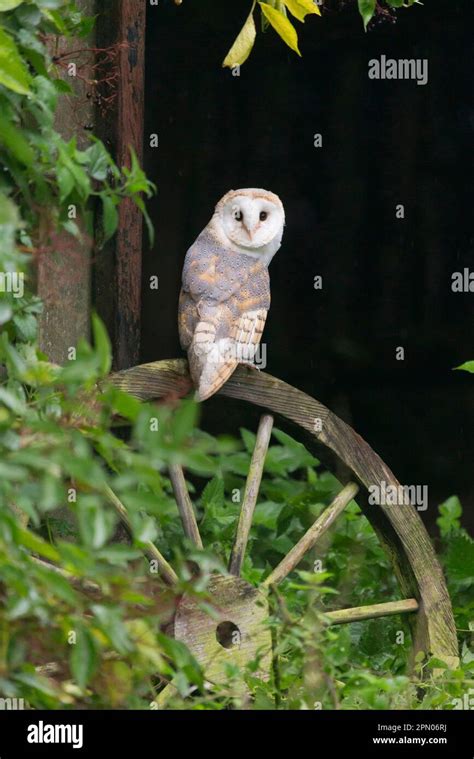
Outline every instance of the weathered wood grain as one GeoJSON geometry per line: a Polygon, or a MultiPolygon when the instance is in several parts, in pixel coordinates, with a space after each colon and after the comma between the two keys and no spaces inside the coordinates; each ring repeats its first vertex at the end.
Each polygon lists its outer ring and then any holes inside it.
{"type": "MultiPolygon", "coordinates": [[[[138,3],[134,0],[122,0],[117,4],[119,15],[119,41],[128,44],[120,52],[119,62],[118,121],[120,128],[117,143],[117,162],[119,166],[130,166],[130,148],[134,150],[141,163],[143,153],[144,117],[144,78],[146,3],[138,3]]],[[[142,215],[132,199],[126,199],[119,205],[119,220],[116,241],[116,284],[117,288],[116,317],[117,323],[115,360],[118,367],[132,366],[139,359],[140,341],[142,243],[142,215]]]]}
{"type": "Polygon", "coordinates": [[[240,574],[244,558],[256,503],[263,473],[264,465],[273,426],[273,417],[269,415],[263,415],[260,420],[259,426],[257,431],[255,447],[252,456],[249,470],[234,544],[232,549],[229,566],[229,572],[236,576],[240,574]]]}
{"type": "Polygon", "coordinates": [[[203,549],[203,546],[196,519],[193,506],[187,488],[183,470],[180,465],[173,464],[169,466],[169,473],[174,493],[181,519],[185,535],[199,548],[203,549]]]}
{"type": "Polygon", "coordinates": [[[419,605],[416,599],[406,599],[402,600],[351,608],[324,613],[330,625],[345,624],[375,618],[395,615],[403,613],[412,613],[418,611],[419,605]]]}
{"type": "MultiPolygon", "coordinates": [[[[83,233],[81,240],[64,231],[54,230],[54,219],[50,220],[52,228],[50,239],[38,239],[39,250],[37,258],[36,283],[37,293],[45,305],[38,321],[40,347],[53,363],[62,364],[68,361],[70,349],[76,347],[80,338],[89,338],[90,313],[91,267],[93,242],[86,233],[84,220],[77,216],[76,223],[83,233]]],[[[85,65],[80,55],[71,55],[68,61],[76,64],[81,76],[69,76],[67,71],[57,70],[72,89],[75,97],[62,95],[59,99],[55,115],[55,128],[65,140],[76,139],[78,148],[85,149],[90,143],[90,133],[87,127],[94,123],[95,116],[93,101],[85,97],[83,77],[92,79],[94,75],[91,62],[85,65]]],[[[94,46],[95,34],[93,29],[78,45],[77,38],[51,35],[48,39],[48,48],[52,56],[72,52],[80,48],[94,46]]],[[[94,15],[96,7],[95,0],[77,0],[78,9],[88,16],[94,15]]],[[[46,217],[42,225],[46,228],[46,217]]],[[[44,216],[48,213],[45,207],[44,216]]]]}
{"type": "MultiPolygon", "coordinates": [[[[103,140],[119,167],[130,167],[131,159],[130,149],[133,149],[141,164],[143,153],[144,125],[144,96],[146,11],[148,3],[129,0],[96,0],[97,24],[97,43],[104,48],[115,47],[118,55],[116,66],[110,68],[110,76],[117,76],[116,96],[98,122],[96,133],[103,140]]],[[[139,359],[141,330],[142,234],[142,214],[132,199],[128,198],[121,201],[118,210],[119,216],[117,234],[96,254],[93,278],[93,298],[96,310],[106,325],[112,342],[114,369],[120,369],[134,365],[139,359]]]]}
{"type": "MultiPolygon", "coordinates": [[[[398,501],[393,505],[368,506],[361,501],[361,507],[376,531],[392,562],[404,595],[415,598],[420,606],[412,630],[414,641],[414,655],[418,651],[430,652],[451,666],[456,666],[458,662],[457,639],[451,605],[444,578],[430,539],[416,510],[398,501]]],[[[233,375],[219,392],[219,395],[249,402],[281,416],[303,429],[316,441],[334,452],[366,489],[372,486],[380,487],[382,482],[398,488],[399,484],[392,472],[371,448],[355,431],[316,400],[275,377],[240,365],[233,375]]],[[[179,359],[144,364],[111,376],[111,382],[143,400],[162,397],[189,380],[187,361],[179,359]]]]}
{"type": "Polygon", "coordinates": [[[336,496],[332,502],[317,519],[298,542],[264,581],[264,586],[276,585],[282,581],[299,563],[307,552],[315,545],[318,540],[335,521],[347,505],[355,496],[360,488],[356,484],[350,483],[336,496]]]}
{"type": "Polygon", "coordinates": [[[266,594],[238,577],[217,575],[211,578],[208,588],[209,598],[208,602],[212,609],[212,614],[202,605],[202,601],[191,596],[184,596],[178,605],[174,621],[173,634],[175,638],[184,642],[204,669],[207,681],[224,684],[227,680],[226,664],[230,663],[243,667],[259,656],[259,669],[255,674],[267,680],[270,672],[272,643],[269,625],[264,624],[269,614],[266,594]],[[223,638],[225,646],[219,642],[219,626],[228,624],[229,634],[223,638]]]}
{"type": "MultiPolygon", "coordinates": [[[[150,541],[145,541],[143,551],[150,561],[156,561],[159,574],[168,585],[175,585],[178,581],[178,577],[172,567],[154,544],[150,541]]],[[[131,533],[133,532],[132,527],[128,513],[125,507],[113,491],[106,485],[105,493],[110,503],[114,506],[122,521],[131,533]]]]}

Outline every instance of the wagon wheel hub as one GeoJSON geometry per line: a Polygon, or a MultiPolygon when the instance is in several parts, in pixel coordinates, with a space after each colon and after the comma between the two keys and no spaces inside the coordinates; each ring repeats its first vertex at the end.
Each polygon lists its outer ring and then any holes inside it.
{"type": "Polygon", "coordinates": [[[175,615],[172,629],[175,638],[185,643],[205,671],[207,679],[212,683],[223,683],[226,679],[226,664],[231,663],[244,668],[250,661],[258,660],[257,676],[266,679],[270,673],[272,640],[270,631],[265,621],[268,617],[268,602],[265,594],[241,578],[221,575],[213,575],[207,588],[206,607],[193,596],[185,596],[180,600],[175,615]]]}

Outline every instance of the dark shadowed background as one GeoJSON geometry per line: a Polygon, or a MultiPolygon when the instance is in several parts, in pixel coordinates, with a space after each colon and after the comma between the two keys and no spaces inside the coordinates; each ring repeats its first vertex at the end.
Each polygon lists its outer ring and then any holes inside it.
{"type": "MultiPolygon", "coordinates": [[[[281,249],[271,264],[272,304],[264,335],[268,359],[267,370],[317,398],[352,425],[386,461],[402,483],[429,485],[431,509],[421,517],[433,528],[437,503],[455,493],[462,499],[466,525],[473,527],[474,377],[451,369],[474,356],[474,293],[452,293],[451,273],[474,266],[472,251],[472,200],[468,162],[472,149],[474,110],[471,89],[471,23],[467,16],[470,2],[426,0],[426,5],[399,11],[397,24],[380,26],[366,34],[354,7],[299,23],[301,60],[271,30],[257,37],[256,47],[237,78],[220,65],[248,13],[250,1],[185,0],[179,8],[170,0],[148,9],[145,145],[145,169],[159,190],[149,209],[157,230],[153,250],[145,243],[144,266],[142,362],[180,356],[176,317],[181,270],[186,250],[209,220],[216,202],[227,190],[250,186],[263,187],[280,194],[288,220],[281,249]],[[373,81],[368,78],[368,60],[381,56],[429,59],[429,83],[424,87],[412,81],[373,81]],[[149,276],[159,275],[159,292],[148,289],[149,276]],[[405,220],[395,219],[395,205],[405,205],[405,220]],[[149,148],[149,134],[159,134],[159,148],[149,148]],[[313,134],[322,133],[323,148],[313,148],[313,134]],[[323,290],[313,289],[314,276],[323,276],[323,290]],[[405,348],[405,361],[396,360],[396,347],[405,348]]],[[[213,399],[204,405],[203,426],[215,431],[235,431],[242,423],[255,428],[258,411],[213,399]]]]}

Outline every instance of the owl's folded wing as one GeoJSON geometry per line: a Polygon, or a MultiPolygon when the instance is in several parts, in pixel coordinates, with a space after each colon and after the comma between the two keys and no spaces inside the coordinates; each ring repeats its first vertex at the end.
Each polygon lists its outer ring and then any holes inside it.
{"type": "Polygon", "coordinates": [[[224,302],[236,295],[242,286],[257,278],[268,276],[266,265],[259,259],[250,259],[242,253],[228,250],[214,240],[206,228],[189,249],[186,255],[183,268],[182,281],[183,290],[191,295],[197,301],[202,298],[210,298],[216,302],[224,302]]]}
{"type": "Polygon", "coordinates": [[[196,400],[203,401],[216,393],[229,378],[239,363],[252,363],[263,332],[268,309],[263,308],[245,312],[235,320],[229,310],[222,307],[217,308],[215,314],[208,314],[197,324],[188,354],[192,377],[197,389],[196,400]]]}
{"type": "Polygon", "coordinates": [[[261,337],[270,303],[269,275],[266,265],[259,259],[252,259],[242,253],[223,249],[205,229],[187,253],[184,266],[179,311],[179,327],[181,344],[188,352],[191,375],[197,390],[197,400],[204,400],[214,394],[228,379],[240,362],[252,362],[261,337]]]}

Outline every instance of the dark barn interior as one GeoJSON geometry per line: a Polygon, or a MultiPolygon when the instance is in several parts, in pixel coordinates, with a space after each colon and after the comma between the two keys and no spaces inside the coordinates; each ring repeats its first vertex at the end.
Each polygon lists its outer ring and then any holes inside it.
{"type": "MultiPolygon", "coordinates": [[[[433,529],[437,504],[454,493],[461,497],[468,527],[474,499],[470,466],[474,452],[474,379],[452,368],[474,357],[473,293],[452,293],[451,274],[472,265],[469,189],[462,176],[472,140],[474,114],[469,100],[470,31],[463,2],[434,3],[399,13],[397,25],[384,24],[365,35],[354,7],[309,19],[300,27],[301,60],[270,31],[258,35],[255,49],[237,77],[220,65],[248,13],[250,2],[185,1],[179,8],[170,0],[162,0],[147,13],[145,116],[145,169],[159,191],[148,207],[157,232],[151,251],[145,237],[142,303],[142,362],[180,356],[176,317],[181,270],[186,250],[209,220],[216,202],[228,189],[251,186],[264,187],[281,195],[288,219],[281,249],[271,264],[272,303],[263,340],[267,346],[267,371],[314,396],[352,425],[375,449],[404,484],[429,485],[430,508],[422,517],[433,529]],[[430,78],[426,87],[411,81],[373,81],[368,78],[368,61],[383,54],[395,58],[427,58],[430,78]],[[159,275],[159,291],[148,288],[151,275],[159,275]],[[396,204],[404,204],[405,219],[396,219],[396,204]],[[315,133],[322,134],[322,148],[313,147],[315,133]],[[159,148],[150,147],[151,134],[159,135],[159,148]],[[313,288],[316,275],[323,277],[323,289],[313,288]],[[405,360],[396,360],[397,347],[405,348],[405,360]]],[[[259,411],[216,400],[205,403],[202,424],[213,431],[235,431],[243,424],[254,428],[259,411]]]]}

